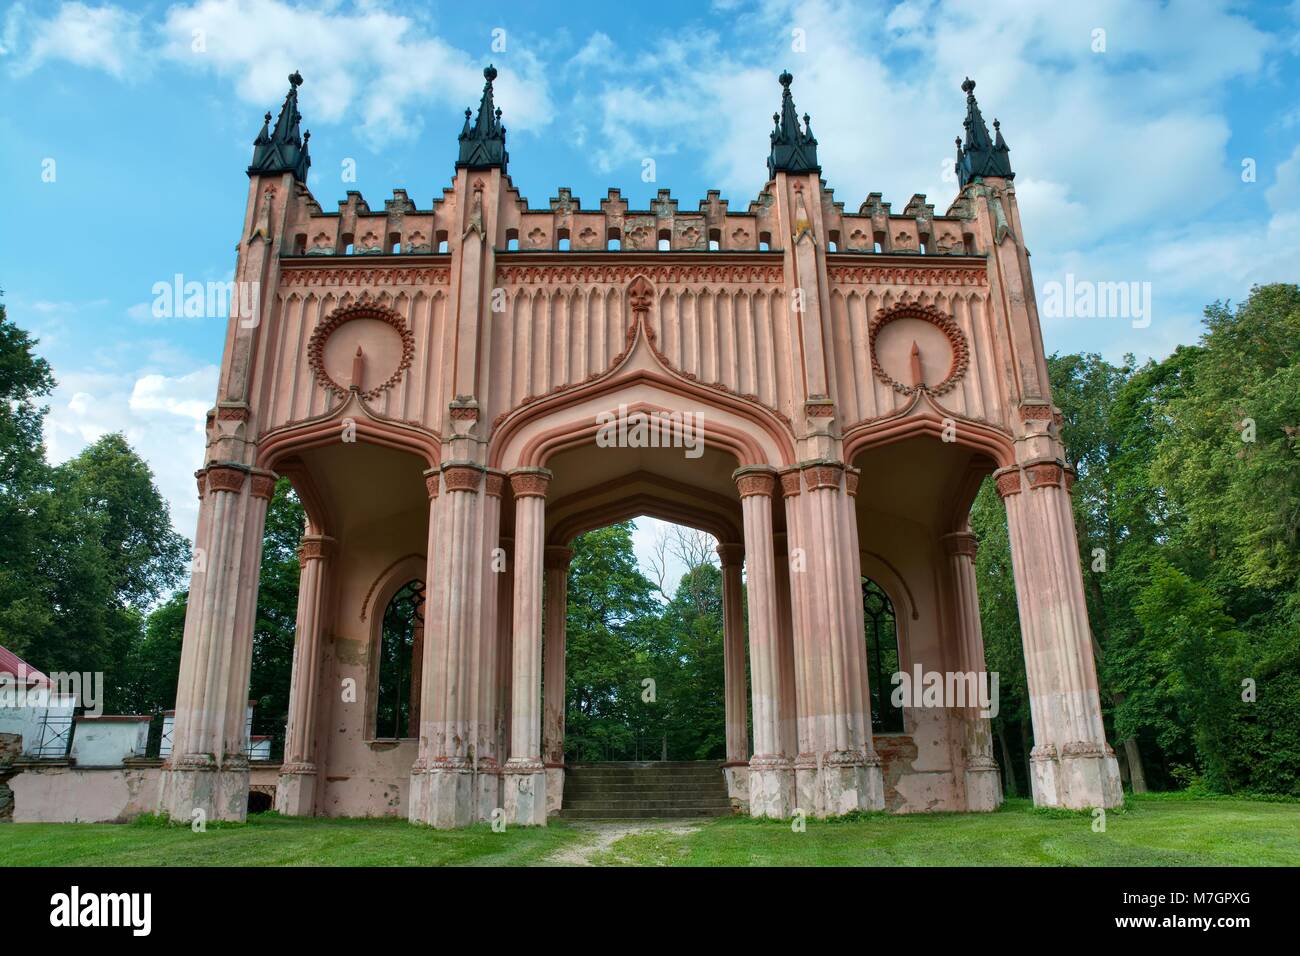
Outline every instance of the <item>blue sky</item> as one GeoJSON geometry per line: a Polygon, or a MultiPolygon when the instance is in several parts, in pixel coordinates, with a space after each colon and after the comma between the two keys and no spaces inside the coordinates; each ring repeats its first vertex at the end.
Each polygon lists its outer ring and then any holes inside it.
{"type": "Polygon", "coordinates": [[[26,2],[0,9],[0,173],[8,186],[0,245],[0,282],[11,319],[37,334],[59,381],[46,431],[50,457],[62,461],[106,431],[122,430],[152,465],[182,533],[192,534],[195,518],[192,472],[202,459],[202,414],[213,402],[224,321],[152,318],[149,308],[154,282],[229,278],[245,198],[247,165],[263,111],[279,107],[292,69],[302,71],[301,110],[313,135],[311,189],[326,209],[357,188],[376,209],[401,186],[423,207],[450,181],[463,108],[477,103],[483,65],[495,63],[515,183],[536,208],[567,185],[590,207],[613,185],[640,208],[662,187],[690,209],[713,187],[741,208],[763,187],[770,116],[780,103],[776,74],[791,69],[797,106],[811,113],[825,178],[849,210],[877,190],[899,210],[918,191],[944,211],[956,188],[945,174],[964,113],[961,79],[972,75],[986,118],[999,117],[1009,145],[1037,287],[1063,280],[1151,282],[1153,321],[1143,329],[1126,319],[1044,319],[1047,348],[1159,357],[1197,338],[1202,306],[1217,298],[1241,299],[1255,282],[1297,280],[1300,266],[1300,1],[1248,4],[1211,2],[1127,3],[762,2],[443,4],[199,0],[175,3],[26,2]],[[656,182],[641,181],[643,159],[655,159],[656,182]],[[355,160],[356,183],[343,182],[344,160],[355,160]]]}

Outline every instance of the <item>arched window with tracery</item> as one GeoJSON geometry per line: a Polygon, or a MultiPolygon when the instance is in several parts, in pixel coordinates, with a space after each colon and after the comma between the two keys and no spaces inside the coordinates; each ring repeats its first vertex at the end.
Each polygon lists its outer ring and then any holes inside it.
{"type": "Polygon", "coordinates": [[[404,738],[417,736],[419,723],[420,681],[424,625],[424,585],[422,581],[412,580],[400,588],[389,602],[384,614],[378,658],[378,670],[375,736],[379,738],[404,738]]]}
{"type": "Polygon", "coordinates": [[[862,588],[871,703],[872,729],[874,733],[901,733],[904,729],[902,709],[891,702],[894,685],[891,678],[900,668],[897,624],[893,605],[886,593],[873,579],[863,577],[862,588]]]}

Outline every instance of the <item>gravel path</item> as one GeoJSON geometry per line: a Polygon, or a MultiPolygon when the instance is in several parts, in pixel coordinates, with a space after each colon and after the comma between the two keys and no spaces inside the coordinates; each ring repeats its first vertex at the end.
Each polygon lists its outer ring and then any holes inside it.
{"type": "Polygon", "coordinates": [[[558,850],[544,861],[546,865],[563,866],[593,866],[592,858],[608,849],[619,840],[626,836],[647,832],[658,831],[681,835],[697,831],[700,826],[674,821],[620,821],[598,822],[573,823],[574,829],[590,834],[590,839],[558,850]]]}

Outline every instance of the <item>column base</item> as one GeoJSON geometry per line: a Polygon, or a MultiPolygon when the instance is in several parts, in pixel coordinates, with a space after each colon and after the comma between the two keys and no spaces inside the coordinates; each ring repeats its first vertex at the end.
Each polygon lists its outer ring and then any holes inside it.
{"type": "Polygon", "coordinates": [[[501,793],[501,770],[494,760],[490,765],[480,765],[476,772],[474,783],[474,796],[476,808],[476,819],[483,821],[491,821],[495,812],[502,808],[501,793]]]}
{"type": "Polygon", "coordinates": [[[1063,745],[1059,754],[1055,746],[1035,747],[1031,753],[1031,783],[1035,806],[1055,806],[1069,809],[1110,808],[1123,806],[1123,794],[1117,761],[1108,745],[1099,745],[1086,742],[1074,742],[1063,745]]]}
{"type": "Polygon", "coordinates": [[[810,815],[821,818],[840,816],[859,811],[880,811],[884,809],[884,790],[883,775],[877,757],[859,752],[831,752],[822,754],[801,754],[796,766],[797,806],[810,815]]]}
{"type": "Polygon", "coordinates": [[[546,783],[546,803],[548,816],[559,813],[562,808],[565,771],[564,767],[557,767],[547,766],[545,771],[546,783]]]}
{"type": "Polygon", "coordinates": [[[422,770],[412,769],[408,818],[412,822],[440,829],[449,829],[467,826],[473,821],[474,804],[473,795],[473,771],[468,763],[441,761],[422,770]]]}
{"type": "Polygon", "coordinates": [[[749,807],[751,816],[784,819],[791,816],[795,808],[795,774],[791,761],[783,757],[755,757],[750,760],[749,783],[749,807]]]}
{"type": "Polygon", "coordinates": [[[742,810],[747,812],[750,804],[750,788],[749,784],[750,768],[747,762],[730,762],[723,765],[723,772],[728,794],[733,810],[742,810]]]}
{"type": "Polygon", "coordinates": [[[820,772],[821,816],[839,816],[861,811],[878,811],[884,809],[883,775],[878,760],[873,760],[863,753],[836,752],[824,755],[820,772]]]}
{"type": "Polygon", "coordinates": [[[277,781],[274,807],[277,813],[286,816],[297,816],[308,817],[314,815],[317,769],[311,764],[287,764],[282,769],[277,781]]]}
{"type": "Polygon", "coordinates": [[[176,822],[187,823],[199,819],[205,822],[220,820],[242,822],[246,820],[249,788],[249,773],[246,763],[233,763],[219,769],[211,757],[204,755],[187,755],[160,774],[158,810],[176,822]]]}
{"type": "Polygon", "coordinates": [[[545,826],[547,814],[547,792],[545,767],[540,761],[511,759],[506,765],[503,776],[503,787],[505,795],[504,808],[508,825],[525,826],[545,826]]]}
{"type": "Polygon", "coordinates": [[[997,809],[1003,801],[1003,794],[999,772],[996,763],[988,756],[975,756],[968,761],[964,774],[967,812],[989,812],[997,809]]]}

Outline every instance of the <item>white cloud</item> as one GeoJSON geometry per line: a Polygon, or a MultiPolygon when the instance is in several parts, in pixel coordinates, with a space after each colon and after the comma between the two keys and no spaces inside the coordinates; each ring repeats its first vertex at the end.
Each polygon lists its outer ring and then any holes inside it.
{"type": "MultiPolygon", "coordinates": [[[[0,52],[18,56],[11,70],[26,76],[47,63],[60,60],[102,70],[122,80],[152,61],[141,53],[146,46],[155,47],[170,63],[214,74],[231,83],[240,99],[258,109],[276,112],[288,89],[287,76],[298,69],[307,80],[299,101],[306,125],[354,120],[360,136],[372,148],[419,133],[429,103],[477,107],[483,84],[481,59],[431,33],[415,18],[390,12],[381,5],[363,1],[346,10],[341,3],[299,4],[278,0],[198,0],[169,7],[161,21],[145,24],[138,15],[111,4],[91,7],[79,2],[63,3],[51,17],[32,17],[20,3],[8,11],[0,52]]],[[[508,50],[497,59],[497,100],[510,106],[503,116],[508,129],[533,130],[548,124],[553,113],[544,64],[515,32],[508,50]]]]}
{"type": "MultiPolygon", "coordinates": [[[[287,90],[286,76],[296,69],[306,77],[300,103],[306,125],[316,122],[336,123],[357,114],[359,133],[373,147],[418,133],[428,102],[477,107],[484,79],[478,58],[425,31],[415,20],[366,3],[347,13],[337,5],[296,5],[278,0],[199,0],[193,4],[172,6],[160,28],[165,56],[182,65],[213,72],[232,82],[240,99],[262,108],[281,102],[287,90]],[[202,50],[196,51],[195,35],[202,36],[202,50]]],[[[546,124],[552,112],[542,63],[513,34],[509,51],[498,61],[497,100],[510,105],[503,118],[508,128],[531,129],[546,124]]]]}
{"type": "MultiPolygon", "coordinates": [[[[1111,0],[1089,5],[998,3],[971,5],[920,0],[892,7],[832,0],[770,0],[749,11],[728,35],[695,32],[645,46],[643,52],[614,49],[603,54],[623,65],[584,103],[599,114],[600,136],[590,155],[601,172],[638,168],[642,156],[671,156],[688,148],[702,152],[704,173],[737,204],[761,189],[771,115],[781,102],[776,73],[790,69],[797,108],[810,113],[825,179],[849,211],[874,190],[900,210],[912,193],[924,193],[942,213],[957,190],[949,172],[966,109],[960,81],[971,73],[986,121],[1001,117],[1017,175],[1017,195],[1037,274],[1069,270],[1096,280],[1149,280],[1159,286],[1170,324],[1140,339],[1158,349],[1195,338],[1201,303],[1228,294],[1240,277],[1275,275],[1288,226],[1282,217],[1215,223],[1216,211],[1238,183],[1240,157],[1227,155],[1231,129],[1226,112],[1229,80],[1263,75],[1281,44],[1226,3],[1133,5],[1111,0]],[[1224,224],[1230,230],[1228,262],[1220,269],[1206,245],[1224,242],[1224,224]],[[1106,29],[1106,53],[1092,52],[1092,30],[1106,29]],[[791,49],[794,29],[802,30],[807,52],[791,49]]],[[[1300,176],[1300,151],[1267,193],[1273,209],[1296,205],[1300,176]]]]}
{"type": "Polygon", "coordinates": [[[48,18],[28,18],[23,4],[16,4],[7,12],[2,53],[12,55],[21,47],[25,53],[10,67],[16,75],[23,76],[31,73],[49,61],[61,60],[83,67],[102,70],[119,79],[132,79],[146,61],[141,55],[140,21],[138,16],[113,5],[90,6],[80,2],[65,2],[48,18]]]}
{"type": "MultiPolygon", "coordinates": [[[[64,462],[107,433],[122,432],[135,451],[150,465],[159,489],[169,502],[174,528],[192,538],[198,518],[193,472],[203,459],[205,415],[217,391],[218,368],[211,364],[183,374],[165,374],[150,370],[120,372],[102,365],[92,368],[72,369],[54,368],[58,385],[51,398],[45,433],[51,462],[64,462]]],[[[182,364],[185,360],[181,356],[155,351],[157,355],[182,364]]]]}

